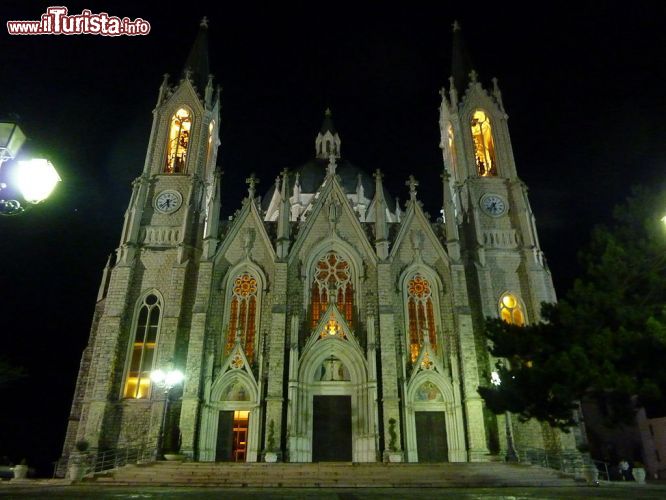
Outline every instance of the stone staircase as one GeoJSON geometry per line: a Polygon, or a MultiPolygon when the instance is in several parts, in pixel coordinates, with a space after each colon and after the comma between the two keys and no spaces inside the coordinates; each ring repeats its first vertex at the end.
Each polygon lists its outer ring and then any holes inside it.
{"type": "Polygon", "coordinates": [[[573,477],[554,470],[530,465],[492,462],[482,463],[400,464],[368,463],[279,463],[275,464],[261,463],[155,462],[144,464],[131,465],[85,478],[84,482],[90,484],[151,486],[177,486],[275,488],[342,488],[429,487],[438,488],[463,487],[539,486],[571,486],[575,484],[573,477]]]}

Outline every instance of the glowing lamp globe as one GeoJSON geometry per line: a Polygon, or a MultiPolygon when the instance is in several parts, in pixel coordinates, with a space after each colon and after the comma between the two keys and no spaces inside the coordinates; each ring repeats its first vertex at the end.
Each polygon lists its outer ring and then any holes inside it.
{"type": "Polygon", "coordinates": [[[52,192],[57,184],[61,180],[53,165],[48,160],[42,159],[34,159],[18,162],[18,167],[14,174],[14,180],[23,197],[30,203],[39,203],[48,197],[52,192]]]}
{"type": "Polygon", "coordinates": [[[165,377],[165,381],[168,386],[174,386],[179,384],[183,381],[184,377],[183,373],[178,370],[173,370],[168,372],[167,372],[165,377]]]}
{"type": "Polygon", "coordinates": [[[166,376],[165,372],[162,370],[154,370],[153,372],[152,370],[150,377],[152,381],[158,384],[160,384],[165,381],[166,376]]]}

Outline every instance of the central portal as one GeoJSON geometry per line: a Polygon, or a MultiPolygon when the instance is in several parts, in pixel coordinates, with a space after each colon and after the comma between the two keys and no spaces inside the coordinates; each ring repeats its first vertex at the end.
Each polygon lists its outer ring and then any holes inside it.
{"type": "Polygon", "coordinates": [[[313,396],[313,433],[312,462],[337,461],[352,461],[351,408],[351,396],[313,396]]]}

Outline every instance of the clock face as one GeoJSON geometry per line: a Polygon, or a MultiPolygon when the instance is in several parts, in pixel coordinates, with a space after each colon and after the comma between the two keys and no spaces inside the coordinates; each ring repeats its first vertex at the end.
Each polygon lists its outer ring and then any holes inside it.
{"type": "Polygon", "coordinates": [[[155,207],[159,212],[166,213],[172,213],[176,211],[181,206],[182,202],[182,197],[180,193],[176,191],[170,190],[159,193],[155,199],[155,207]]]}
{"type": "Polygon", "coordinates": [[[492,194],[487,194],[482,197],[480,201],[480,205],[483,211],[487,214],[494,217],[498,217],[504,214],[507,209],[507,205],[503,198],[498,195],[492,194]]]}

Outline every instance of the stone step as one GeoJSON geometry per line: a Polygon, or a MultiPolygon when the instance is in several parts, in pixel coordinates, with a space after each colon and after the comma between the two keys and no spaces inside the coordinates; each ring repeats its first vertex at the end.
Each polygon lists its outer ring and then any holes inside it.
{"type": "Polygon", "coordinates": [[[183,462],[157,462],[149,464],[132,465],[86,478],[87,482],[111,485],[130,485],[218,487],[296,488],[305,487],[314,488],[335,487],[459,487],[482,486],[552,486],[573,485],[573,480],[554,470],[529,465],[498,463],[384,464],[319,463],[313,464],[267,463],[245,464],[183,462]]]}

